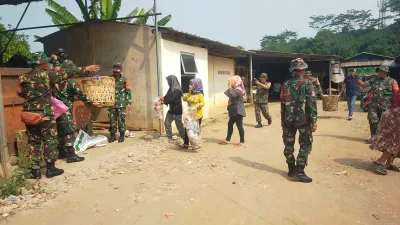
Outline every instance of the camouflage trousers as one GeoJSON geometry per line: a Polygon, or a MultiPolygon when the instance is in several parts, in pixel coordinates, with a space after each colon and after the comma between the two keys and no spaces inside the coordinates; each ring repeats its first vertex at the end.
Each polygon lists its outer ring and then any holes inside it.
{"type": "Polygon", "coordinates": [[[268,104],[264,104],[262,103],[260,104],[256,103],[255,106],[255,114],[257,123],[262,121],[261,114],[261,112],[265,119],[270,120],[271,118],[269,111],[268,104]]]}
{"type": "Polygon", "coordinates": [[[371,103],[370,107],[369,105],[368,118],[369,122],[371,131],[371,135],[375,135],[381,118],[382,114],[388,110],[388,107],[381,105],[373,104],[371,103]]]}
{"type": "Polygon", "coordinates": [[[304,125],[300,126],[296,126],[288,124],[283,124],[283,134],[282,136],[285,147],[284,152],[285,157],[288,164],[296,163],[298,165],[307,166],[308,158],[309,154],[311,153],[313,140],[312,129],[311,124],[304,125]],[[297,162],[294,155],[294,147],[296,134],[298,129],[299,133],[299,142],[300,148],[299,153],[297,157],[297,162]]]}
{"type": "Polygon", "coordinates": [[[72,112],[71,111],[67,111],[67,112],[58,117],[56,121],[57,125],[58,139],[58,145],[59,149],[63,149],[64,146],[73,146],[73,144],[75,140],[75,129],[72,112]]]}
{"type": "Polygon", "coordinates": [[[117,123],[118,125],[118,129],[120,133],[125,133],[126,129],[126,120],[125,122],[126,116],[126,108],[110,108],[109,110],[109,114],[108,114],[110,121],[110,127],[109,131],[112,136],[116,136],[115,135],[117,131],[117,123]]]}
{"type": "Polygon", "coordinates": [[[36,125],[26,125],[27,134],[28,138],[28,142],[31,152],[31,156],[34,161],[40,161],[41,149],[42,142],[44,146],[43,155],[46,162],[49,162],[58,158],[57,141],[56,139],[57,135],[56,128],[56,124],[54,118],[50,116],[50,120],[43,120],[40,124],[36,125]]]}

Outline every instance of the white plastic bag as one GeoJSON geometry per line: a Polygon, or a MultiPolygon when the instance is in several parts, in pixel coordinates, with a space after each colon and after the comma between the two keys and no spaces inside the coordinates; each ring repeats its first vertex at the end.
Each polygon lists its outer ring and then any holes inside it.
{"type": "Polygon", "coordinates": [[[336,83],[340,83],[344,81],[345,77],[343,69],[342,69],[340,74],[332,74],[331,79],[332,82],[336,83]]]}
{"type": "Polygon", "coordinates": [[[160,102],[160,98],[158,97],[153,99],[154,104],[153,111],[155,114],[155,118],[162,119],[162,105],[157,105],[156,103],[160,102]]]}
{"type": "Polygon", "coordinates": [[[80,130],[76,139],[73,146],[75,149],[75,151],[76,153],[83,152],[92,147],[98,145],[103,145],[107,143],[107,137],[100,135],[93,139],[88,134],[81,130],[80,130]]]}
{"type": "Polygon", "coordinates": [[[184,117],[184,123],[187,134],[191,145],[194,146],[201,147],[202,144],[202,140],[200,134],[200,128],[199,123],[197,119],[197,108],[193,107],[189,107],[188,110],[187,114],[184,117]]]}

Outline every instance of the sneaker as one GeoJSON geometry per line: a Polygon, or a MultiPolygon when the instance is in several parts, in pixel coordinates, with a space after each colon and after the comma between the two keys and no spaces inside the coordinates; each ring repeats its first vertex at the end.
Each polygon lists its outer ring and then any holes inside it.
{"type": "Polygon", "coordinates": [[[352,116],[349,116],[348,119],[349,121],[352,120],[352,116]]]}

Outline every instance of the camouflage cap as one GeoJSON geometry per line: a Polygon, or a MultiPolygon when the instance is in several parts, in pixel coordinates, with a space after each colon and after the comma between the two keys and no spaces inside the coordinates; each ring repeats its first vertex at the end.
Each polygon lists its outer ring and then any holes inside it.
{"type": "Polygon", "coordinates": [[[30,65],[37,64],[48,63],[50,60],[50,58],[46,56],[46,55],[43,51],[39,51],[39,52],[32,53],[32,55],[31,59],[26,62],[30,65]]]}
{"type": "Polygon", "coordinates": [[[64,60],[62,64],[60,65],[61,69],[72,70],[76,70],[77,68],[75,64],[74,64],[72,60],[64,60]]]}
{"type": "Polygon", "coordinates": [[[117,72],[121,72],[121,68],[122,68],[121,64],[117,62],[118,63],[114,63],[113,66],[113,71],[117,72]]]}
{"type": "Polygon", "coordinates": [[[298,58],[294,60],[292,60],[290,69],[288,70],[291,72],[293,72],[295,70],[304,70],[308,68],[307,62],[306,64],[303,59],[299,58],[298,58]]]}
{"type": "Polygon", "coordinates": [[[390,69],[389,66],[385,65],[381,65],[379,68],[380,71],[384,72],[389,73],[390,69]]]}
{"type": "Polygon", "coordinates": [[[304,76],[312,76],[312,72],[310,71],[305,71],[304,76]]]}
{"type": "Polygon", "coordinates": [[[264,78],[268,79],[268,77],[267,73],[261,73],[260,77],[264,77],[264,78]]]}

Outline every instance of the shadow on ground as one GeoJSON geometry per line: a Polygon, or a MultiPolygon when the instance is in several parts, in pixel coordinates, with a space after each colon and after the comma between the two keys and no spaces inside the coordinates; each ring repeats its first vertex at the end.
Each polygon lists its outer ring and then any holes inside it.
{"type": "Polygon", "coordinates": [[[261,170],[271,173],[277,174],[280,175],[288,180],[287,173],[288,172],[280,170],[267,165],[255,162],[249,161],[240,157],[230,157],[229,159],[237,163],[254,169],[261,170]]]}
{"type": "Polygon", "coordinates": [[[222,139],[215,138],[202,138],[203,141],[207,143],[217,143],[217,144],[222,140],[223,140],[223,137],[220,138],[222,139]]]}
{"type": "Polygon", "coordinates": [[[330,137],[340,139],[346,140],[350,141],[363,142],[365,143],[365,139],[356,137],[345,136],[337,135],[314,135],[314,137],[330,137]]]}
{"type": "Polygon", "coordinates": [[[364,170],[375,174],[375,168],[372,162],[373,161],[365,161],[361,159],[355,158],[337,158],[339,159],[334,159],[335,162],[342,165],[352,167],[355,169],[360,170],[364,170]]]}
{"type": "Polygon", "coordinates": [[[343,120],[348,119],[342,116],[319,116],[316,118],[321,119],[345,119],[343,120]]]}

